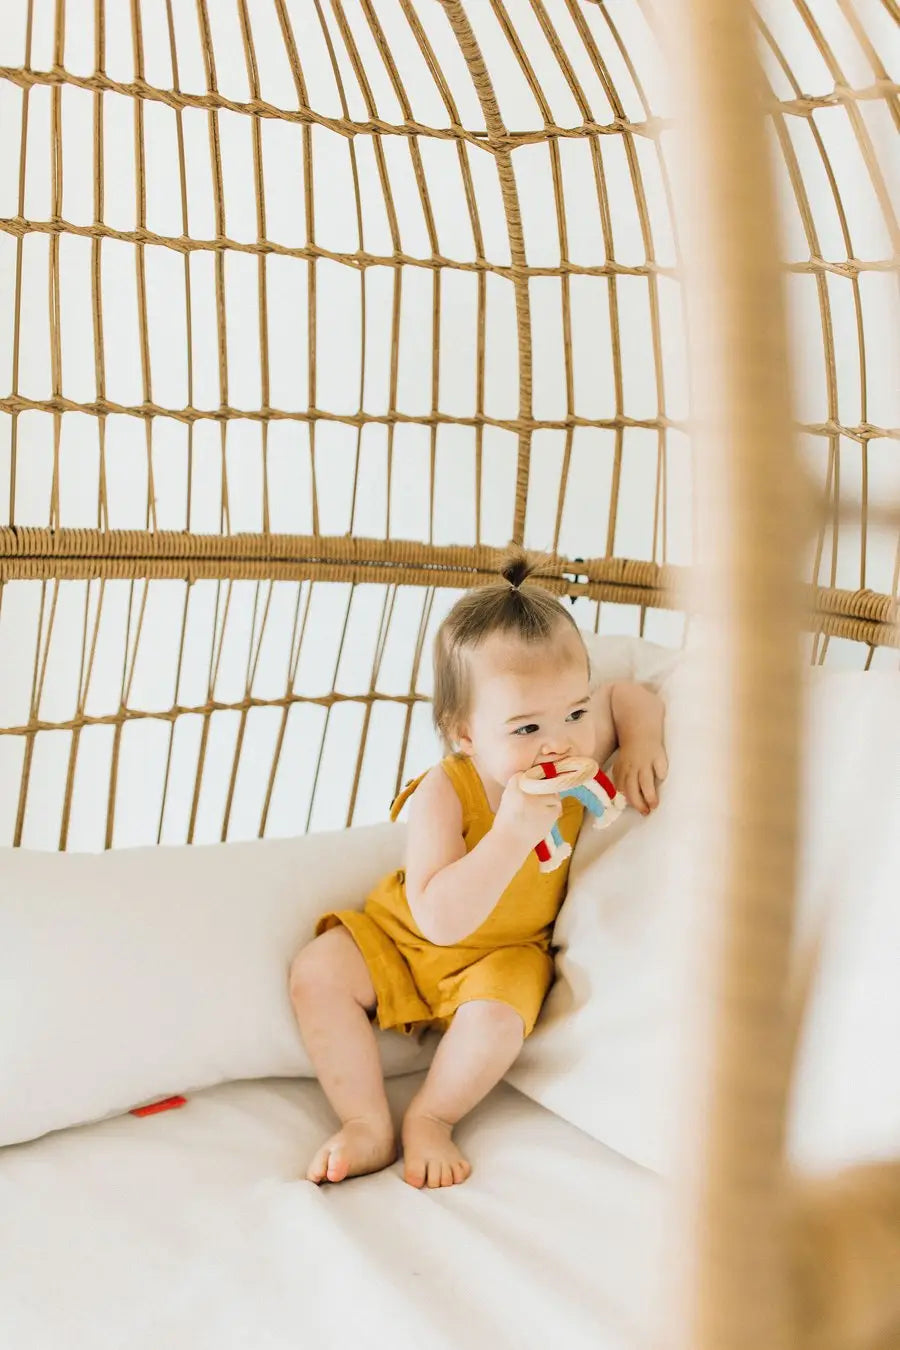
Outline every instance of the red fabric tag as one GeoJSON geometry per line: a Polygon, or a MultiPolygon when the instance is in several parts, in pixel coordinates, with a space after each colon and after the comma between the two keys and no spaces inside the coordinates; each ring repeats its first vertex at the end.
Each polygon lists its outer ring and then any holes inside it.
{"type": "Polygon", "coordinates": [[[539,767],[542,769],[545,779],[550,779],[555,778],[558,774],[554,763],[550,762],[542,762],[539,767]]]}
{"type": "Polygon", "coordinates": [[[145,1106],[131,1110],[129,1113],[137,1117],[143,1117],[178,1108],[186,1104],[187,1099],[183,1096],[174,1096],[158,1102],[145,1106]]]}

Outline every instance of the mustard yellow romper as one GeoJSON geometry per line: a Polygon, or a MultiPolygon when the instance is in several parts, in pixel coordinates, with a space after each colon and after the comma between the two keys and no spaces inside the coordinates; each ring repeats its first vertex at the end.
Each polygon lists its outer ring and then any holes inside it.
{"type": "MultiPolygon", "coordinates": [[[[463,941],[451,947],[432,943],[420,933],[407,902],[403,869],[386,876],[367,899],[363,910],[343,910],[326,914],[317,922],[317,934],[342,924],[351,935],[364,957],[376,996],[377,1025],[411,1034],[423,1028],[446,1030],[460,1004],[474,1000],[499,1000],[515,1008],[523,1019],[526,1037],[532,1030],[555,974],[550,933],[566,893],[569,859],[552,872],[542,873],[532,851],[483,924],[463,941]]],[[[462,831],[468,852],[490,831],[494,817],[473,761],[462,755],[450,755],[441,762],[462,806],[462,831]]],[[[564,839],[574,847],[584,810],[576,799],[566,797],[558,824],[564,839]]],[[[393,803],[392,819],[422,780],[415,779],[393,803]]]]}

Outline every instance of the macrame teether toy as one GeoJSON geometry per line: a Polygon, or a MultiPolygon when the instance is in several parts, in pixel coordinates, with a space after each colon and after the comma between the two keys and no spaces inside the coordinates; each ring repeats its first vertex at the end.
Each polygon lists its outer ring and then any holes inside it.
{"type": "MultiPolygon", "coordinates": [[[[607,828],[622,813],[627,801],[593,759],[585,757],[568,757],[555,762],[543,762],[522,773],[518,781],[522,791],[534,795],[557,793],[562,797],[575,796],[593,817],[593,828],[607,828]]],[[[541,872],[548,872],[556,869],[571,853],[571,847],[562,837],[555,822],[550,832],[535,848],[541,872]]]]}

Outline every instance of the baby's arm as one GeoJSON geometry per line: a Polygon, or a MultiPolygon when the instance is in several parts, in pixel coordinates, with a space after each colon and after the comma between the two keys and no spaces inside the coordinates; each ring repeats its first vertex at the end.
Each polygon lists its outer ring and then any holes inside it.
{"type": "Polygon", "coordinates": [[[592,694],[592,708],[597,729],[596,759],[603,765],[617,745],[619,751],[611,774],[616,784],[631,804],[644,815],[658,805],[657,783],[666,777],[668,766],[663,740],[664,706],[661,699],[644,686],[633,682],[622,681],[598,687],[592,694]]]}
{"type": "Polygon", "coordinates": [[[438,765],[423,780],[412,797],[407,840],[406,893],[412,915],[423,936],[436,945],[453,945],[472,934],[487,918],[534,846],[547,834],[562,809],[558,795],[528,796],[520,790],[514,777],[507,786],[490,832],[467,854],[462,832],[461,805],[448,776],[438,765]]]}

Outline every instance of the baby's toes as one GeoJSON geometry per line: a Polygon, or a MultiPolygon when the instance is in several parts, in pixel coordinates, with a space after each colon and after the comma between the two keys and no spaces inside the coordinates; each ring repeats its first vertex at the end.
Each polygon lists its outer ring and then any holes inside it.
{"type": "Polygon", "coordinates": [[[447,1160],[433,1159],[428,1166],[428,1188],[438,1188],[454,1184],[451,1165],[447,1160]]]}
{"type": "Polygon", "coordinates": [[[410,1184],[418,1188],[425,1186],[434,1189],[461,1183],[470,1175],[471,1168],[452,1141],[450,1126],[431,1117],[408,1114],[404,1122],[403,1137],[405,1158],[404,1179],[410,1184]]]}
{"type": "Polygon", "coordinates": [[[350,1169],[350,1162],[345,1150],[332,1139],[315,1156],[307,1172],[307,1179],[318,1185],[326,1181],[336,1183],[346,1179],[350,1169]]]}
{"type": "Polygon", "coordinates": [[[330,1183],[336,1183],[346,1179],[350,1171],[351,1162],[346,1149],[339,1146],[332,1147],[328,1160],[326,1178],[330,1183]]]}
{"type": "Polygon", "coordinates": [[[417,1188],[424,1188],[427,1177],[427,1163],[423,1157],[411,1157],[407,1155],[404,1160],[404,1180],[409,1184],[417,1188]]]}
{"type": "Polygon", "coordinates": [[[331,1149],[328,1143],[319,1150],[310,1163],[306,1175],[306,1179],[317,1184],[323,1182],[327,1174],[331,1149]]]}

